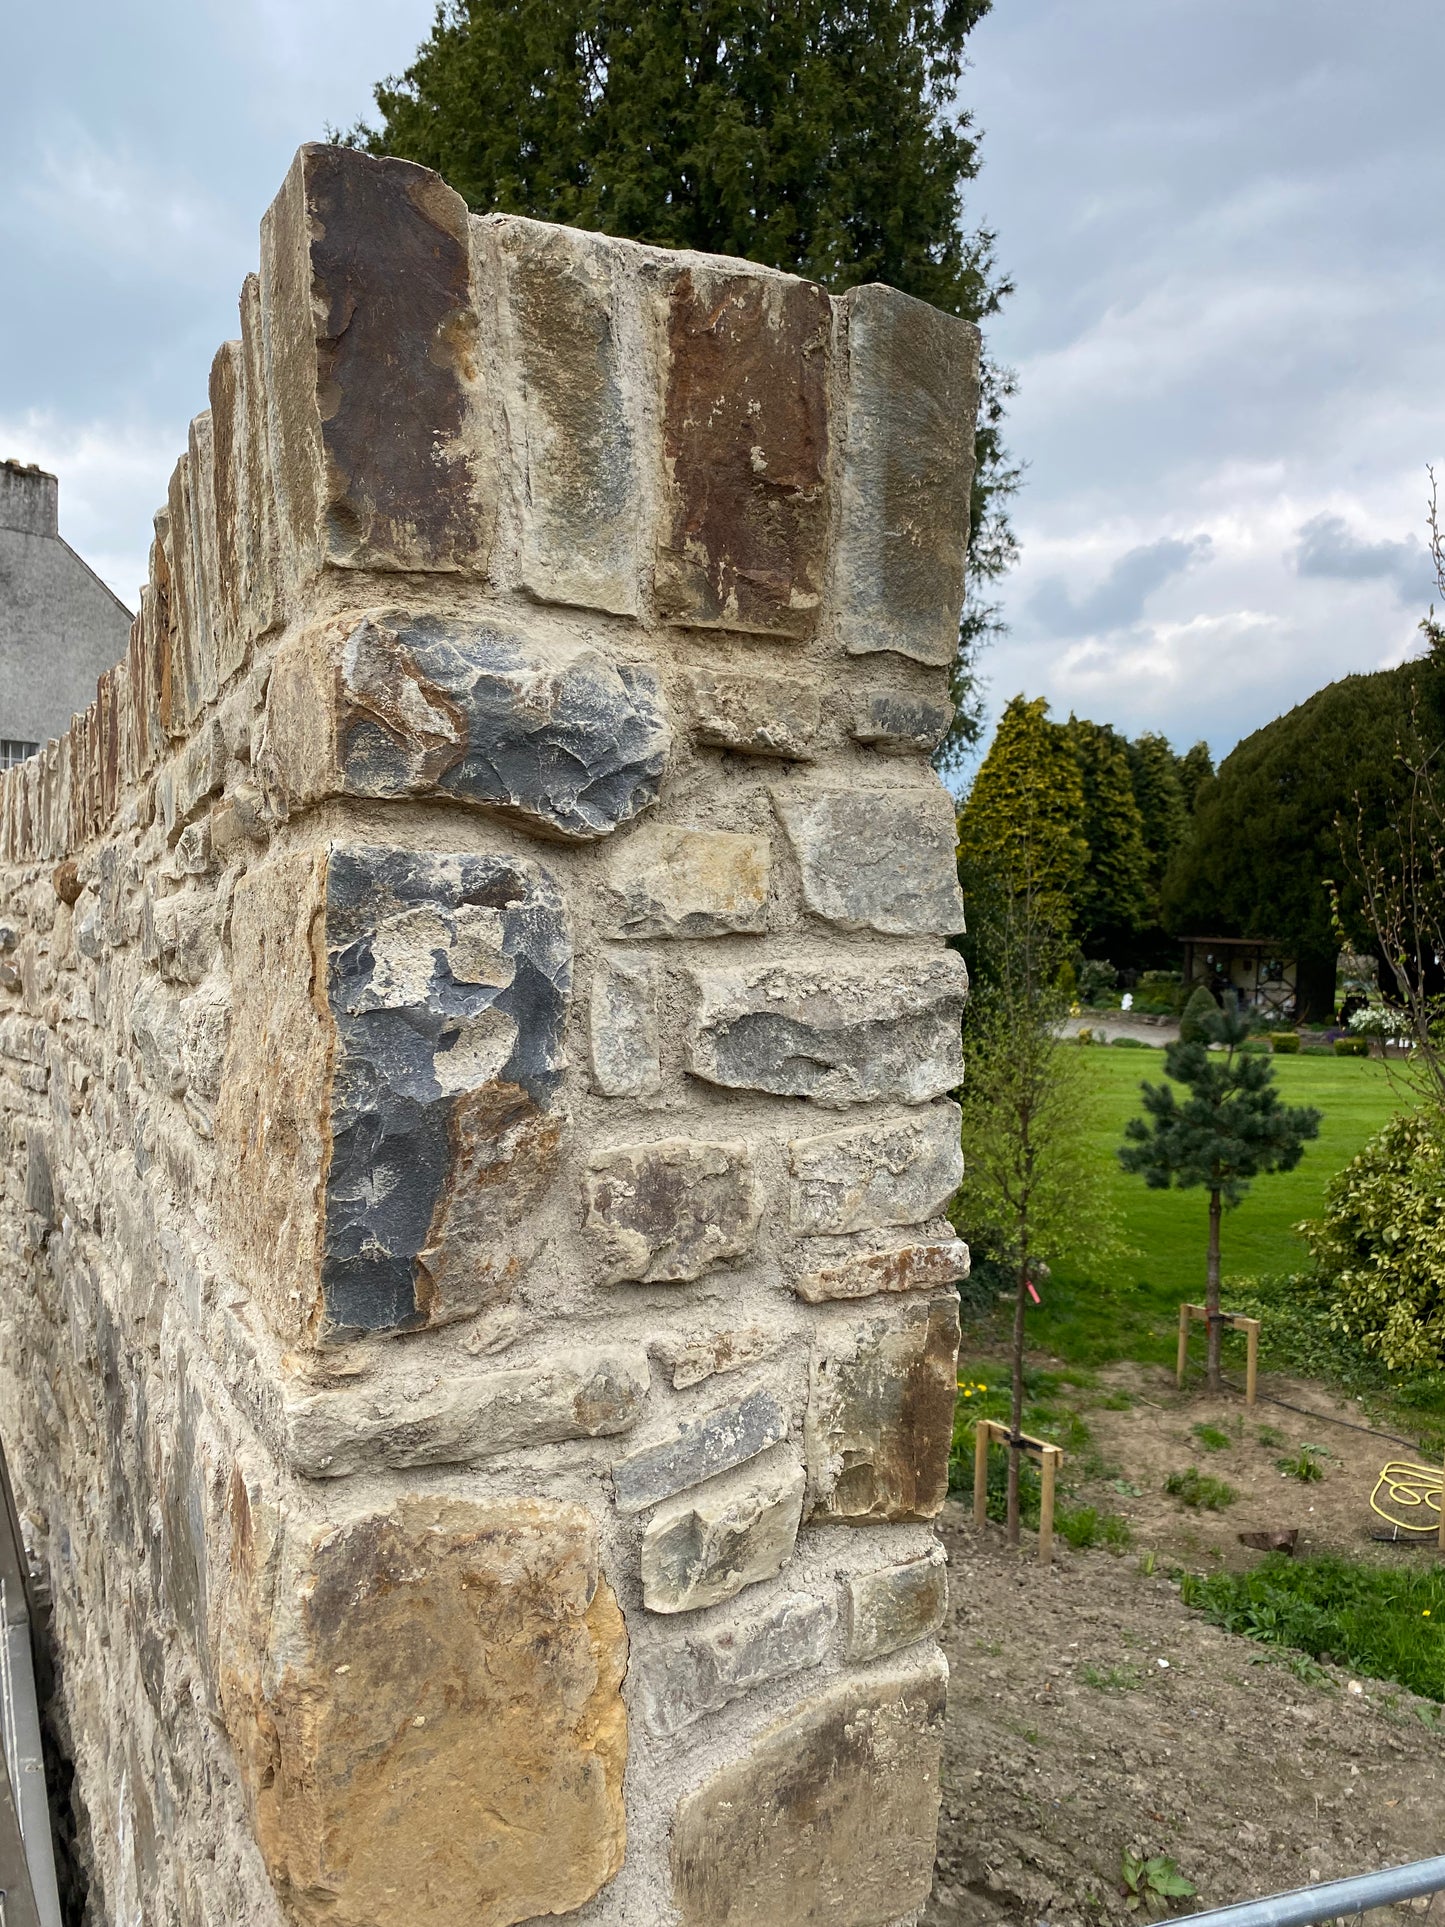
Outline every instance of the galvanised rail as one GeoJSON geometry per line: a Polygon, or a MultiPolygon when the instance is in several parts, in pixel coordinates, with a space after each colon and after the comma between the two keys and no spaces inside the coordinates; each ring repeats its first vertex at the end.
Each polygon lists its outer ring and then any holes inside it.
{"type": "Polygon", "coordinates": [[[1445,1856],[1439,1856],[1365,1874],[1312,1886],[1189,1916],[1189,1927],[1307,1927],[1338,1918],[1355,1916],[1373,1908],[1403,1902],[1445,1889],[1445,1856]]]}
{"type": "Polygon", "coordinates": [[[61,1927],[40,1734],[33,1659],[30,1578],[3,1453],[0,1444],[0,1927],[61,1927]]]}

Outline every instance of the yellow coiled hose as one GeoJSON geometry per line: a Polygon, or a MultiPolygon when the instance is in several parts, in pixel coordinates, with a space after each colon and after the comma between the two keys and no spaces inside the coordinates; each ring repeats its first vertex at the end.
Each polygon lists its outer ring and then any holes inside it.
{"type": "Polygon", "coordinates": [[[1438,1531],[1445,1490],[1445,1469],[1403,1461],[1390,1461],[1382,1468],[1370,1500],[1372,1511],[1398,1530],[1414,1534],[1434,1533],[1438,1531]]]}

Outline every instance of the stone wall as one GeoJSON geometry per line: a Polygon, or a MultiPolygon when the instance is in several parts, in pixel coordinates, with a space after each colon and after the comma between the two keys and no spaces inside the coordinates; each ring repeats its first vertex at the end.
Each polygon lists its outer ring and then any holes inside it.
{"type": "Polygon", "coordinates": [[[928,1892],[938,1794],[945,1576],[930,1526],[945,1491],[963,1251],[940,1214],[958,1179],[960,920],[950,802],[930,772],[962,590],[976,388],[975,330],[879,286],[838,298],[777,272],[468,211],[434,174],[316,146],[302,151],[262,226],[261,261],[172,481],[128,654],[66,736],[0,784],[0,1094],[7,1120],[0,1410],[38,1560],[47,1572],[96,1922],[492,1927],[556,1914],[631,1927],[873,1927],[914,1916],[928,1892]]]}

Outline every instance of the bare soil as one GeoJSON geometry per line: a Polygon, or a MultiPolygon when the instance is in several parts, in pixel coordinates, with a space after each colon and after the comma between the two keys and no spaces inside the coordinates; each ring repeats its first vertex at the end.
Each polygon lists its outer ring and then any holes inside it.
{"type": "Polygon", "coordinates": [[[1174,1911],[1213,1906],[1441,1852],[1445,1725],[1435,1704],[1329,1666],[1322,1684],[1295,1677],[1281,1652],[1218,1630],[1181,1604],[1168,1565],[1211,1571],[1255,1562],[1235,1537],[1241,1529],[1299,1526],[1301,1554],[1325,1549],[1405,1565],[1434,1555],[1370,1539],[1368,1498],[1383,1459],[1409,1450],[1323,1423],[1326,1413],[1360,1420],[1360,1411],[1307,1384],[1270,1380],[1263,1389],[1311,1409],[1309,1417],[1263,1404],[1247,1414],[1240,1398],[1179,1397],[1166,1374],[1120,1366],[1081,1398],[1102,1464],[1072,1497],[1127,1516],[1135,1538],[1125,1554],[1057,1548],[1053,1567],[1037,1567],[1031,1542],[1011,1553],[996,1526],[977,1533],[964,1506],[950,1502],[940,1526],[951,1564],[951,1620],[945,1636],[953,1669],[938,1868],[924,1927],[1047,1922],[1053,1927],[1131,1918],[1120,1874],[1123,1851],[1168,1855],[1199,1892],[1174,1911]],[[1229,1481],[1241,1496],[1223,1513],[1193,1512],[1161,1492],[1166,1473],[1192,1465],[1229,1481]],[[1282,1479],[1274,1461],[1300,1442],[1327,1446],[1333,1456],[1320,1484],[1282,1479]],[[1205,1452],[1191,1428],[1214,1422],[1232,1439],[1226,1450],[1205,1452]],[[1128,1390],[1134,1402],[1118,1411],[1094,1402],[1128,1390]],[[1287,1444],[1260,1443],[1259,1427],[1272,1426],[1287,1444]]]}

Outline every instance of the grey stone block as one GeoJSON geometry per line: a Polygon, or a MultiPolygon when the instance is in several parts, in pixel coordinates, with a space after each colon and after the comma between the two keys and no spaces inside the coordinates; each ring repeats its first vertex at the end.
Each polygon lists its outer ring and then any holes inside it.
{"type": "Polygon", "coordinates": [[[765,928],[771,873],[771,849],[766,835],[661,825],[637,830],[615,853],[601,894],[603,914],[611,919],[610,935],[621,938],[694,938],[761,933],[765,928]]]}
{"type": "Polygon", "coordinates": [[[834,1604],[806,1593],[785,1593],[763,1612],[691,1635],[669,1646],[645,1651],[634,1663],[638,1704],[645,1727],[656,1736],[668,1739],[761,1685],[820,1664],[837,1618],[834,1604]]]}
{"type": "Polygon", "coordinates": [[[847,1584],[846,1649],[849,1660],[863,1664],[901,1649],[938,1632],[946,1619],[948,1600],[946,1562],[942,1547],[936,1547],[923,1558],[853,1577],[847,1584]]]}
{"type": "Polygon", "coordinates": [[[842,928],[894,935],[952,935],[964,929],[963,903],[956,871],[956,827],[953,801],[939,783],[916,789],[881,792],[854,789],[796,793],[779,788],[773,798],[800,866],[804,905],[813,913],[842,928]]]}
{"type": "Polygon", "coordinates": [[[777,1575],[793,1555],[806,1485],[802,1469],[784,1453],[658,1508],[644,1534],[640,1559],[644,1603],[651,1612],[669,1614],[697,1610],[735,1596],[746,1587],[777,1575]]]}
{"type": "Polygon", "coordinates": [[[809,760],[820,721],[821,705],[816,683],[796,678],[721,671],[696,671],[689,676],[694,735],[699,744],[757,756],[809,760]]]}
{"type": "Polygon", "coordinates": [[[672,1437],[621,1460],[612,1467],[618,1512],[631,1515],[748,1462],[787,1437],[789,1420],[770,1391],[759,1387],[737,1402],[722,1406],[683,1426],[672,1437]]]}
{"type": "Polygon", "coordinates": [[[879,751],[897,753],[915,752],[932,753],[954,719],[952,705],[946,702],[900,696],[889,691],[874,691],[862,698],[855,709],[851,732],[855,740],[879,751]]]}
{"type": "Polygon", "coordinates": [[[859,1248],[798,1275],[793,1281],[794,1292],[807,1303],[855,1300],[872,1296],[921,1291],[935,1291],[969,1277],[970,1256],[968,1246],[956,1238],[937,1238],[883,1249],[859,1248]]]}
{"type": "Polygon", "coordinates": [[[687,1067],[696,1075],[718,1086],[810,1098],[830,1108],[875,1101],[927,1102],[962,1083],[960,1022],[967,989],[967,970],[955,952],[939,952],[909,961],[876,964],[822,963],[814,968],[785,964],[695,969],[691,974],[697,1003],[687,1045],[687,1067]]]}
{"type": "Polygon", "coordinates": [[[668,1139],[646,1144],[617,1146],[594,1154],[584,1181],[586,1225],[599,1236],[604,1254],[606,1283],[690,1281],[721,1263],[747,1256],[753,1248],[762,1211],[762,1195],[753,1173],[749,1146],[743,1141],[714,1142],[668,1139]]]}
{"type": "Polygon", "coordinates": [[[656,1094],[661,1084],[657,1018],[658,968],[649,958],[608,956],[593,971],[589,1004],[589,1036],[593,1083],[598,1093],[611,1097],[634,1097],[656,1094]]]}
{"type": "Polygon", "coordinates": [[[781,1340],[779,1333],[758,1326],[749,1326],[678,1338],[666,1336],[652,1343],[652,1352],[671,1370],[673,1389],[687,1389],[711,1377],[757,1363],[777,1350],[781,1340]]]}
{"type": "Polygon", "coordinates": [[[921,1223],[938,1215],[948,1203],[963,1177],[959,1109],[953,1103],[940,1103],[911,1116],[790,1141],[787,1148],[792,1179],[789,1189],[789,1223],[803,1235],[845,1234],[880,1226],[921,1223]]]}

